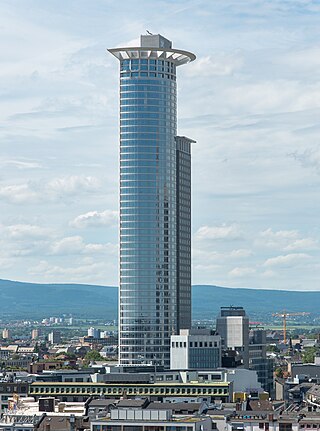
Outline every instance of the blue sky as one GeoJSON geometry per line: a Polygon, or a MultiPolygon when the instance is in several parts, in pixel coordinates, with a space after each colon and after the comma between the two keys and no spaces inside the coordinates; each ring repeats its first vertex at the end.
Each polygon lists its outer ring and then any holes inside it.
{"type": "Polygon", "coordinates": [[[150,1],[72,0],[2,0],[0,4],[0,116],[0,278],[39,282],[78,282],[116,285],[118,245],[118,63],[106,50],[111,47],[136,44],[140,34],[148,30],[171,39],[174,47],[195,52],[197,61],[178,70],[179,132],[198,141],[193,147],[193,282],[226,286],[298,290],[318,290],[320,270],[319,252],[320,174],[320,6],[318,1],[298,0],[150,1]]]}

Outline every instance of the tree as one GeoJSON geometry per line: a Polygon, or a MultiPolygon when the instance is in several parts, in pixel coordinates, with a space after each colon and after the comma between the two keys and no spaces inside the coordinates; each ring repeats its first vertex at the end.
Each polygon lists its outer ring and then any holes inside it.
{"type": "Polygon", "coordinates": [[[267,347],[267,351],[274,353],[279,353],[280,351],[280,349],[275,345],[268,345],[267,347]]]}
{"type": "Polygon", "coordinates": [[[275,373],[276,377],[281,378],[283,378],[284,373],[282,368],[281,367],[277,367],[279,368],[276,368],[275,373]]]}
{"type": "Polygon", "coordinates": [[[84,358],[84,360],[87,364],[88,363],[91,361],[103,361],[104,359],[97,350],[92,350],[88,352],[87,352],[84,358]]]}
{"type": "Polygon", "coordinates": [[[308,347],[310,348],[306,348],[303,354],[302,361],[303,359],[303,363],[314,363],[314,361],[315,355],[318,349],[315,347],[308,347]]]}

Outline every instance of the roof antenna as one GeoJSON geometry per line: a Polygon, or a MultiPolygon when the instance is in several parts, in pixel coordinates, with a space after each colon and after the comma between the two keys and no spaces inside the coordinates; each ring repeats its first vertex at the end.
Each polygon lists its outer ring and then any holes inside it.
{"type": "Polygon", "coordinates": [[[150,31],[146,30],[147,34],[149,35],[153,35],[150,31]]]}

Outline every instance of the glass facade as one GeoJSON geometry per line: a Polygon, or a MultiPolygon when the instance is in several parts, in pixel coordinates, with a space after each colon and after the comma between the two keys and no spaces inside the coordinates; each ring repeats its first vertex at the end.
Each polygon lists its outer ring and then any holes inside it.
{"type": "Polygon", "coordinates": [[[177,306],[178,330],[191,328],[191,144],[193,141],[188,138],[176,136],[176,161],[177,201],[177,223],[176,221],[177,235],[177,306]]]}
{"type": "Polygon", "coordinates": [[[110,50],[120,61],[120,280],[119,303],[119,348],[120,364],[136,364],[151,363],[170,366],[170,336],[178,330],[177,281],[177,149],[176,145],[177,111],[176,68],[179,63],[177,59],[171,56],[164,55],[164,51],[143,48],[110,50]]]}

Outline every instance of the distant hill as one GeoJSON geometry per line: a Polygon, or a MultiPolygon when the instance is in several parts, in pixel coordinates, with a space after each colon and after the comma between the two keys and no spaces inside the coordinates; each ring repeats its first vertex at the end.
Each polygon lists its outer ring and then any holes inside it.
{"type": "Polygon", "coordinates": [[[41,284],[20,282],[5,280],[0,280],[0,294],[1,314],[7,316],[27,318],[37,318],[67,313],[85,317],[104,317],[114,319],[117,317],[118,297],[116,287],[94,285],[78,284],[41,284]]]}
{"type": "Polygon", "coordinates": [[[240,288],[230,288],[207,285],[195,285],[192,290],[193,312],[193,318],[199,318],[204,315],[206,319],[210,315],[215,317],[221,306],[227,306],[231,305],[244,307],[250,316],[258,317],[259,321],[259,315],[271,314],[275,312],[286,311],[296,312],[300,311],[311,312],[309,313],[320,315],[320,291],[310,292],[275,290],[240,288]]]}
{"type": "MultiPolygon", "coordinates": [[[[85,317],[104,317],[109,320],[117,318],[118,291],[116,287],[80,284],[43,284],[27,283],[4,280],[0,280],[0,297],[1,311],[0,318],[6,316],[34,319],[42,318],[49,315],[72,314],[85,317]]],[[[249,289],[243,288],[232,288],[204,285],[195,285],[192,290],[193,312],[193,318],[211,319],[215,318],[221,306],[243,306],[251,316],[268,315],[274,312],[283,310],[294,311],[304,311],[319,314],[320,310],[320,292],[305,292],[249,289]]]]}

